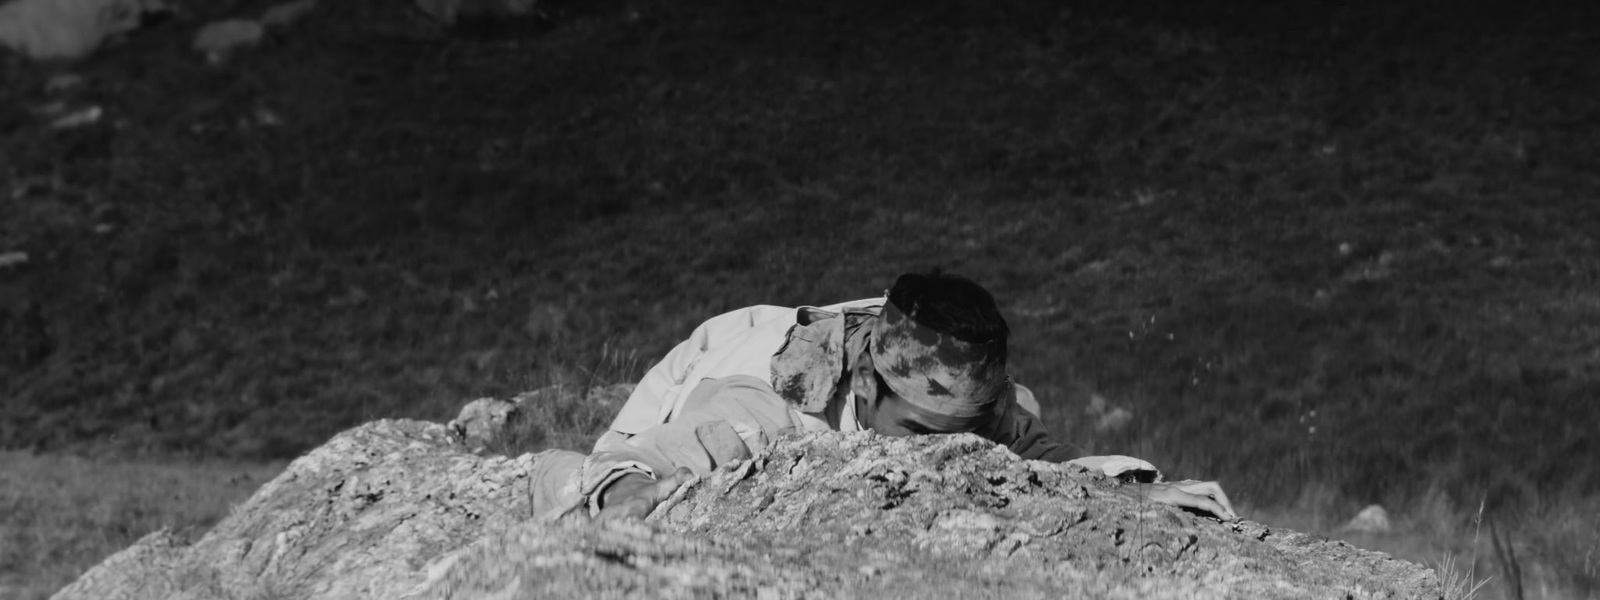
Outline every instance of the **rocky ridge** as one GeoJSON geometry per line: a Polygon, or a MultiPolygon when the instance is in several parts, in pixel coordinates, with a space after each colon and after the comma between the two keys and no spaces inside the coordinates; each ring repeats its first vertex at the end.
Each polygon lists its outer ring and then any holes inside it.
{"type": "Polygon", "coordinates": [[[1125,484],[1070,466],[1024,460],[978,437],[966,434],[896,438],[863,433],[806,434],[782,438],[761,453],[685,485],[643,523],[546,522],[533,514],[528,488],[538,464],[533,454],[514,458],[476,455],[455,427],[413,420],[380,420],[349,430],[301,458],[210,532],[191,542],[157,531],[93,569],[54,598],[440,598],[609,597],[642,598],[737,597],[774,598],[896,597],[1317,598],[1439,598],[1442,590],[1432,570],[1337,542],[1248,522],[1225,523],[1139,500],[1125,484]]]}

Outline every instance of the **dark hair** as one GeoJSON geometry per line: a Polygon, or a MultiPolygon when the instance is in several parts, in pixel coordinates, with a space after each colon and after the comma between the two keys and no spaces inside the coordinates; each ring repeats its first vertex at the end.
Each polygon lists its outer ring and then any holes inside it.
{"type": "Polygon", "coordinates": [[[985,343],[999,340],[1002,349],[1010,331],[990,292],[972,280],[936,270],[926,274],[908,273],[900,276],[888,293],[888,300],[918,324],[970,343],[985,343]]]}

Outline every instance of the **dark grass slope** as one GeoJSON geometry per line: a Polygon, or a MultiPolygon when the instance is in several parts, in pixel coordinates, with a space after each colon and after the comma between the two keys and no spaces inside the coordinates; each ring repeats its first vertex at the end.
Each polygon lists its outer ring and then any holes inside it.
{"type": "Polygon", "coordinates": [[[942,266],[991,286],[1012,323],[1016,377],[1039,392],[1053,425],[1087,451],[1138,454],[1181,476],[1222,478],[1237,495],[1262,503],[1290,500],[1308,480],[1330,484],[1356,502],[1401,500],[1434,485],[1494,505],[1593,492],[1600,365],[1600,184],[1595,171],[1600,125],[1600,43],[1581,10],[1554,4],[1414,4],[1377,10],[1321,2],[1293,11],[1271,4],[982,2],[960,3],[678,2],[551,10],[551,19],[446,34],[395,2],[328,2],[304,23],[216,68],[186,50],[189,34],[206,18],[253,13],[259,3],[199,6],[69,69],[89,77],[85,88],[54,96],[42,90],[54,68],[5,61],[0,98],[0,251],[26,250],[28,263],[0,271],[0,442],[9,447],[261,457],[292,457],[354,423],[380,416],[446,417],[462,399],[562,382],[582,385],[632,379],[704,317],[750,303],[823,303],[878,294],[901,271],[942,266]],[[53,100],[105,108],[101,124],[52,132],[26,109],[53,100]],[[1096,392],[1134,415],[1124,428],[1099,430],[1086,409],[1096,392]]]}

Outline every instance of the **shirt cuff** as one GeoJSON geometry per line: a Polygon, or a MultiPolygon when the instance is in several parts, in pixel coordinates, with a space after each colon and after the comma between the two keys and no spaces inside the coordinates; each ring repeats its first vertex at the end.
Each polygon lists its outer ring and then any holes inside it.
{"type": "Polygon", "coordinates": [[[602,496],[605,489],[622,477],[633,474],[641,474],[653,479],[657,478],[652,469],[643,462],[629,460],[619,461],[607,459],[603,454],[594,454],[585,458],[583,467],[576,473],[580,478],[577,485],[579,497],[584,499],[590,518],[595,517],[600,512],[602,496]]]}
{"type": "Polygon", "coordinates": [[[1153,464],[1136,458],[1118,455],[1084,457],[1070,461],[1068,463],[1083,466],[1092,470],[1099,470],[1109,477],[1117,477],[1127,474],[1138,476],[1142,482],[1148,476],[1151,482],[1159,482],[1163,480],[1163,476],[1153,464]]]}

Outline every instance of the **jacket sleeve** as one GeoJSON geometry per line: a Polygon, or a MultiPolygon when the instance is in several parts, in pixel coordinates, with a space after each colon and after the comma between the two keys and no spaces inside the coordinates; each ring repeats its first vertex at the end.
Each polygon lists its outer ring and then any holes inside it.
{"type": "Polygon", "coordinates": [[[1014,453],[1023,459],[1076,464],[1092,470],[1098,470],[1110,477],[1131,476],[1140,481],[1157,482],[1165,480],[1162,474],[1153,464],[1140,459],[1119,455],[1095,456],[1082,456],[1082,450],[1053,438],[1036,414],[1020,407],[1017,402],[1012,401],[1005,404],[1000,415],[987,430],[980,430],[979,434],[997,443],[1004,444],[1014,453]]]}
{"type": "Polygon", "coordinates": [[[601,438],[592,454],[585,458],[575,488],[593,515],[599,512],[599,496],[612,481],[631,473],[639,473],[654,477],[672,474],[678,467],[688,467],[697,475],[706,475],[721,464],[738,459],[744,459],[765,448],[769,440],[800,428],[792,411],[767,382],[745,374],[701,381],[691,392],[678,416],[670,422],[648,428],[632,436],[613,431],[601,438]]]}
{"type": "Polygon", "coordinates": [[[767,321],[787,317],[791,320],[795,309],[765,305],[757,305],[728,312],[708,320],[699,325],[688,338],[676,346],[644,375],[614,420],[611,430],[627,435],[633,435],[666,421],[673,412],[681,394],[690,393],[697,382],[692,381],[701,362],[715,351],[734,343],[758,325],[767,321]]]}
{"type": "Polygon", "coordinates": [[[1076,449],[1055,439],[1047,430],[1038,417],[1029,411],[1021,409],[1015,402],[1007,402],[998,418],[993,422],[990,429],[981,433],[990,440],[1003,444],[1020,457],[1029,460],[1042,460],[1050,462],[1070,462],[1083,453],[1076,449]]]}

